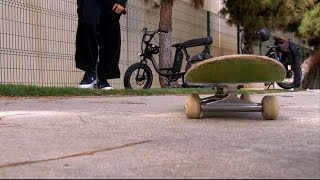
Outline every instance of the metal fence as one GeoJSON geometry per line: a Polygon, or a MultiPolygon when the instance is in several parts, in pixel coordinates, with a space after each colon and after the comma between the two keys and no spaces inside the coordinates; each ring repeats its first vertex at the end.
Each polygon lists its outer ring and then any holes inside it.
{"type": "MultiPolygon", "coordinates": [[[[0,84],[20,84],[44,86],[53,86],[76,87],[83,76],[83,72],[75,68],[75,59],[74,61],[76,28],[77,28],[76,0],[0,0],[0,84]]],[[[173,43],[182,42],[194,38],[205,37],[209,35],[213,37],[214,42],[211,48],[212,56],[217,56],[237,53],[237,29],[226,24],[226,20],[218,15],[202,10],[196,10],[190,5],[182,1],[175,1],[173,9],[173,43]]],[[[141,30],[145,27],[151,30],[157,29],[159,21],[159,9],[154,8],[143,0],[136,0],[132,1],[128,1],[127,15],[121,17],[121,24],[122,46],[120,61],[119,65],[121,73],[121,78],[113,80],[110,83],[116,88],[123,88],[123,76],[127,68],[132,64],[139,61],[140,45],[142,34],[141,30]]],[[[159,83],[157,73],[154,73],[154,77],[153,88],[159,87],[159,83]]],[[[200,48],[195,48],[190,50],[191,54],[199,53],[200,48]]]]}
{"type": "Polygon", "coordinates": [[[78,78],[79,74],[74,67],[74,35],[76,31],[76,2],[71,0],[62,0],[58,1],[52,0],[1,0],[0,3],[0,56],[0,68],[1,74],[0,83],[23,84],[29,84],[43,86],[72,86],[74,79],[78,78]]]}

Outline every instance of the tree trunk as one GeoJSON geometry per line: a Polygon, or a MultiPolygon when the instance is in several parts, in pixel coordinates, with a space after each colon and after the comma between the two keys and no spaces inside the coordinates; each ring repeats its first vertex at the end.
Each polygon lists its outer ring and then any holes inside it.
{"type": "Polygon", "coordinates": [[[315,80],[316,76],[319,71],[320,65],[320,48],[317,48],[313,54],[301,64],[302,76],[302,88],[304,89],[313,88],[312,86],[315,80]]]}
{"type": "MultiPolygon", "coordinates": [[[[172,67],[173,64],[172,59],[172,53],[171,48],[172,42],[171,44],[172,28],[172,16],[173,0],[161,0],[160,11],[160,19],[159,26],[160,28],[168,30],[168,33],[161,33],[159,37],[159,44],[161,48],[160,50],[159,57],[159,67],[162,68],[168,68],[172,67]]],[[[166,77],[160,76],[159,77],[159,81],[162,88],[167,86],[168,79],[166,77]]]]}
{"type": "Polygon", "coordinates": [[[254,38],[253,35],[254,37],[254,32],[252,32],[249,30],[245,28],[244,31],[242,39],[242,42],[240,43],[243,43],[243,49],[241,53],[244,54],[254,54],[253,46],[254,42],[253,43],[254,38]]]}

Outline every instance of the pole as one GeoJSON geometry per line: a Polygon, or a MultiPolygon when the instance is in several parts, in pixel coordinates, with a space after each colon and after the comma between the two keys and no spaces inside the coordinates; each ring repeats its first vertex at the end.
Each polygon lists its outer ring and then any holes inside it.
{"type": "MultiPolygon", "coordinates": [[[[207,11],[207,36],[210,37],[211,37],[211,12],[209,11],[207,11]]],[[[211,51],[210,53],[211,49],[209,47],[209,52],[211,55],[211,51]]]]}
{"type": "Polygon", "coordinates": [[[240,29],[238,24],[237,27],[237,54],[240,54],[240,29]]]}

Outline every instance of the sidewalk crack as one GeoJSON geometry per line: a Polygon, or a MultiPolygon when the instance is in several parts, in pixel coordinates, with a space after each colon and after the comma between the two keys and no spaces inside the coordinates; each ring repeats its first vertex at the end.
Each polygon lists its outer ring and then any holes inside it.
{"type": "Polygon", "coordinates": [[[38,160],[29,161],[17,162],[12,163],[0,164],[0,169],[6,168],[19,166],[46,162],[53,161],[70,158],[76,157],[83,156],[93,155],[97,153],[110,151],[123,148],[129,147],[142,144],[148,143],[152,141],[153,140],[144,140],[146,141],[135,142],[127,144],[106,148],[95,150],[82,152],[74,154],[58,157],[48,159],[38,160]]]}

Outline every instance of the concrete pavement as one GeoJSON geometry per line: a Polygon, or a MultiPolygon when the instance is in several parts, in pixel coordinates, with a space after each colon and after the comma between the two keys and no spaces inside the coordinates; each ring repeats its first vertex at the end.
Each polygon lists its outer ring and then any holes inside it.
{"type": "MultiPolygon", "coordinates": [[[[277,96],[281,106],[279,118],[275,121],[268,121],[262,120],[261,113],[230,113],[207,115],[201,120],[190,120],[186,118],[183,106],[186,100],[186,96],[147,96],[113,97],[36,98],[0,98],[0,178],[56,178],[60,179],[65,178],[160,178],[164,179],[171,178],[290,178],[298,179],[307,178],[320,179],[320,91],[307,91],[272,94],[277,96]]],[[[252,100],[259,103],[264,95],[253,95],[252,100]]]]}

